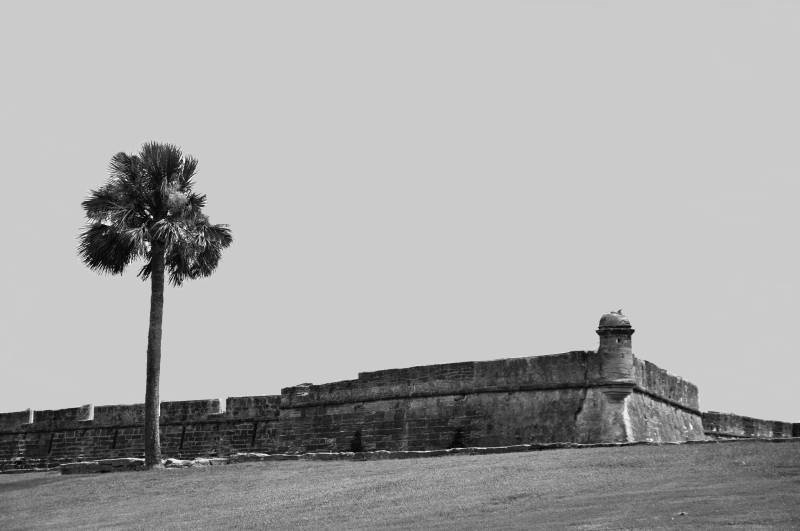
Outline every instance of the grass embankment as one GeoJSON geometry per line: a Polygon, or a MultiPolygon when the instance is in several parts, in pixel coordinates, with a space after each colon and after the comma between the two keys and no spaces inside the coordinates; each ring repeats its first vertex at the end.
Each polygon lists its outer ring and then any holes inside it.
{"type": "Polygon", "coordinates": [[[741,442],[722,444],[552,450],[509,454],[359,462],[292,461],[83,476],[63,476],[53,473],[0,475],[0,529],[98,527],[153,528],[224,528],[239,527],[300,528],[555,528],[571,526],[590,528],[716,527],[721,526],[800,528],[800,443],[741,442]]]}

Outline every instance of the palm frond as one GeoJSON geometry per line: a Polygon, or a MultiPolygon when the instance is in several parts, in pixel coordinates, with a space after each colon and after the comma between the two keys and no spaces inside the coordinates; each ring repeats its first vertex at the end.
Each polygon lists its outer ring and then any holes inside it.
{"type": "Polygon", "coordinates": [[[208,225],[204,227],[204,235],[206,240],[214,245],[218,246],[222,249],[230,246],[233,240],[231,231],[227,224],[218,224],[214,225],[208,225]]]}
{"type": "Polygon", "coordinates": [[[192,180],[196,173],[198,164],[198,160],[191,156],[186,156],[183,161],[183,165],[180,184],[183,191],[189,192],[194,184],[192,180]]]}
{"type": "Polygon", "coordinates": [[[187,210],[189,214],[196,214],[201,213],[202,209],[206,204],[206,195],[204,194],[189,193],[187,197],[187,210]]]}
{"type": "Polygon", "coordinates": [[[86,212],[87,218],[98,221],[101,221],[108,217],[109,213],[118,207],[118,198],[113,187],[109,185],[107,185],[97,190],[91,190],[88,198],[82,202],[82,206],[86,212]]]}
{"type": "Polygon", "coordinates": [[[110,183],[98,190],[91,190],[88,198],[82,202],[87,218],[95,221],[127,228],[137,227],[147,222],[149,217],[146,212],[141,206],[141,202],[137,200],[136,192],[130,188],[127,184],[119,182],[110,183]]]}
{"type": "Polygon", "coordinates": [[[137,255],[143,258],[148,258],[149,242],[149,229],[144,225],[141,226],[130,228],[123,231],[125,237],[130,239],[137,255]]]}
{"type": "Polygon", "coordinates": [[[192,278],[206,277],[211,275],[216,269],[222,256],[222,248],[218,246],[209,245],[200,252],[197,257],[192,271],[193,275],[192,278]]]}
{"type": "Polygon", "coordinates": [[[185,246],[181,249],[176,246],[174,246],[165,258],[166,267],[169,273],[169,280],[172,285],[177,286],[182,285],[183,281],[188,278],[194,278],[191,273],[193,264],[196,260],[197,250],[194,246],[185,246]]]}
{"type": "Polygon", "coordinates": [[[149,258],[145,263],[140,269],[137,275],[141,280],[146,281],[150,276],[152,272],[152,264],[149,258]]]}
{"type": "Polygon", "coordinates": [[[112,274],[122,274],[125,268],[138,254],[136,243],[131,237],[116,227],[97,222],[87,227],[80,237],[78,252],[82,260],[89,268],[100,272],[112,274]]]}
{"type": "Polygon", "coordinates": [[[160,241],[164,242],[167,253],[171,252],[172,247],[186,245],[186,241],[189,236],[190,229],[186,225],[181,219],[162,218],[151,226],[152,237],[160,241]]]}
{"type": "Polygon", "coordinates": [[[148,142],[143,145],[141,149],[140,154],[143,166],[157,188],[161,188],[163,193],[170,184],[178,182],[183,173],[183,158],[182,151],[176,146],[168,143],[148,142]]]}
{"type": "Polygon", "coordinates": [[[173,239],[166,257],[166,265],[169,271],[170,282],[174,285],[181,285],[184,280],[210,276],[218,265],[223,249],[228,247],[232,242],[232,235],[227,225],[214,225],[208,224],[207,217],[202,216],[201,221],[192,227],[184,226],[179,238],[173,239]]]}
{"type": "Polygon", "coordinates": [[[135,168],[136,164],[136,157],[130,156],[123,152],[120,152],[113,156],[109,164],[109,174],[112,179],[125,180],[135,180],[136,176],[136,172],[135,168]]]}

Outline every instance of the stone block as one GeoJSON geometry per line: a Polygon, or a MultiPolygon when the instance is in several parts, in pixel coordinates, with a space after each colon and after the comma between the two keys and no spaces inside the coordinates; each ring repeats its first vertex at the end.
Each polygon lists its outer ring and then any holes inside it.
{"type": "Polygon", "coordinates": [[[208,399],[206,400],[178,401],[168,402],[161,402],[160,407],[160,421],[164,423],[207,420],[210,416],[220,414],[220,403],[218,399],[208,399]]]}
{"type": "Polygon", "coordinates": [[[281,395],[265,395],[263,396],[228,397],[226,400],[226,416],[233,418],[277,418],[279,414],[281,395]]]}
{"type": "Polygon", "coordinates": [[[0,413],[0,431],[13,431],[23,426],[33,422],[33,412],[30,408],[19,412],[4,413],[0,413]]]}
{"type": "Polygon", "coordinates": [[[96,424],[121,426],[138,425],[143,424],[144,420],[144,404],[140,404],[124,405],[110,405],[96,406],[94,409],[94,420],[96,424]]]}
{"type": "Polygon", "coordinates": [[[52,427],[58,427],[67,426],[75,422],[81,422],[93,420],[93,408],[91,404],[78,407],[56,410],[48,410],[34,411],[33,417],[34,423],[41,425],[46,425],[52,427]]]}

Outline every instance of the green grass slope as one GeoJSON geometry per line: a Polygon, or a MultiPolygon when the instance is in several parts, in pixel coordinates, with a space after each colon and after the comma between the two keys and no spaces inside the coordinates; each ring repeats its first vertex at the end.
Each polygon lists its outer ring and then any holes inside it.
{"type": "Polygon", "coordinates": [[[63,476],[52,473],[0,475],[0,529],[83,528],[300,528],[549,529],[575,526],[579,528],[738,527],[800,528],[800,441],[782,443],[746,442],[695,445],[573,449],[508,454],[358,462],[288,461],[99,475],[63,476]]]}

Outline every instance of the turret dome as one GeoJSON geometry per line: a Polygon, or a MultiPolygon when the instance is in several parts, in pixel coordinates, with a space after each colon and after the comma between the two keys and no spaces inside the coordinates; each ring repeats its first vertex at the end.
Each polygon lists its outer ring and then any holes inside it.
{"type": "Polygon", "coordinates": [[[631,324],[628,318],[623,314],[621,309],[615,312],[613,311],[602,316],[599,323],[599,328],[618,327],[626,327],[630,328],[631,324]]]}

